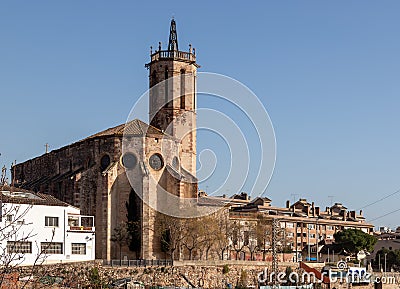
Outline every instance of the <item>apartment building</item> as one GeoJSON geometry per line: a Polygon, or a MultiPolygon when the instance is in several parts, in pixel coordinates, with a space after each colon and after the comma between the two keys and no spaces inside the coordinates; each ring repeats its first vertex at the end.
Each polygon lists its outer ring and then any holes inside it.
{"type": "Polygon", "coordinates": [[[49,195],[41,193],[37,193],[8,186],[0,186],[0,264],[5,265],[30,265],[95,260],[95,236],[94,217],[80,215],[80,210],[49,195]]]}
{"type": "MultiPolygon", "coordinates": [[[[232,206],[230,209],[230,219],[234,221],[237,220],[246,224],[256,223],[260,218],[260,216],[270,220],[277,220],[280,235],[278,244],[286,250],[290,249],[295,257],[304,250],[311,250],[315,253],[320,250],[323,245],[328,245],[334,243],[334,234],[339,231],[346,229],[352,228],[361,230],[369,234],[373,234],[374,225],[366,222],[361,210],[360,212],[350,211],[341,203],[335,203],[332,207],[327,207],[322,211],[320,207],[315,206],[314,202],[310,203],[305,199],[300,199],[292,205],[288,200],[285,207],[275,207],[271,205],[271,199],[260,197],[253,200],[247,200],[246,204],[232,206]]],[[[270,242],[264,247],[270,247],[270,242]]],[[[252,241],[244,240],[248,243],[252,241]]]]}

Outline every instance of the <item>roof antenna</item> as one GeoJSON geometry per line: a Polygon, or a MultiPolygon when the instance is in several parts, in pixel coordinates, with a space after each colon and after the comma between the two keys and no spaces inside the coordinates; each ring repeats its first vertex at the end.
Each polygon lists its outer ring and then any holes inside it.
{"type": "Polygon", "coordinates": [[[332,208],[333,202],[333,198],[336,196],[331,195],[327,197],[330,199],[330,205],[332,208]]]}
{"type": "Polygon", "coordinates": [[[291,195],[293,198],[293,205],[296,201],[296,198],[300,195],[297,193],[292,193],[291,195]]]}

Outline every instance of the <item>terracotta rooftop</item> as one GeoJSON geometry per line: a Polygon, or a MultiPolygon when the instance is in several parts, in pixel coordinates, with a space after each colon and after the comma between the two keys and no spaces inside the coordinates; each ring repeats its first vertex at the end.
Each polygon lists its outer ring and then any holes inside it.
{"type": "Polygon", "coordinates": [[[27,190],[8,186],[0,186],[0,198],[2,203],[7,203],[26,204],[35,205],[56,206],[60,206],[67,207],[71,205],[61,201],[54,197],[47,194],[41,193],[36,193],[32,191],[27,190]]]}

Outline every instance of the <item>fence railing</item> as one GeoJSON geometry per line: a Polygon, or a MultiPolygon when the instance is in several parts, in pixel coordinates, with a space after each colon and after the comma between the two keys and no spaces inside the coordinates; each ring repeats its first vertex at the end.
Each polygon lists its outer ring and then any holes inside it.
{"type": "Polygon", "coordinates": [[[157,266],[173,266],[173,261],[171,260],[117,260],[113,259],[115,260],[103,260],[103,266],[122,267],[120,266],[127,267],[136,267],[157,266]]]}
{"type": "Polygon", "coordinates": [[[156,52],[151,55],[151,61],[155,61],[164,58],[178,59],[192,61],[196,61],[196,57],[193,53],[180,51],[173,51],[165,50],[161,50],[156,52]]]}

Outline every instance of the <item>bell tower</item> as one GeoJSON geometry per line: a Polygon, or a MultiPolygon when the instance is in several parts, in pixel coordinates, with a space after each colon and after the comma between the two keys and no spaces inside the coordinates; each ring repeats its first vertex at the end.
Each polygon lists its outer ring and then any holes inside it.
{"type": "Polygon", "coordinates": [[[175,20],[171,19],[169,39],[167,50],[163,50],[159,41],[158,50],[150,52],[151,56],[151,62],[145,65],[149,70],[149,85],[150,89],[149,98],[149,121],[151,125],[180,140],[180,164],[183,168],[194,176],[196,176],[196,74],[198,66],[196,60],[195,49],[189,45],[189,52],[178,50],[178,40],[175,20]]]}

